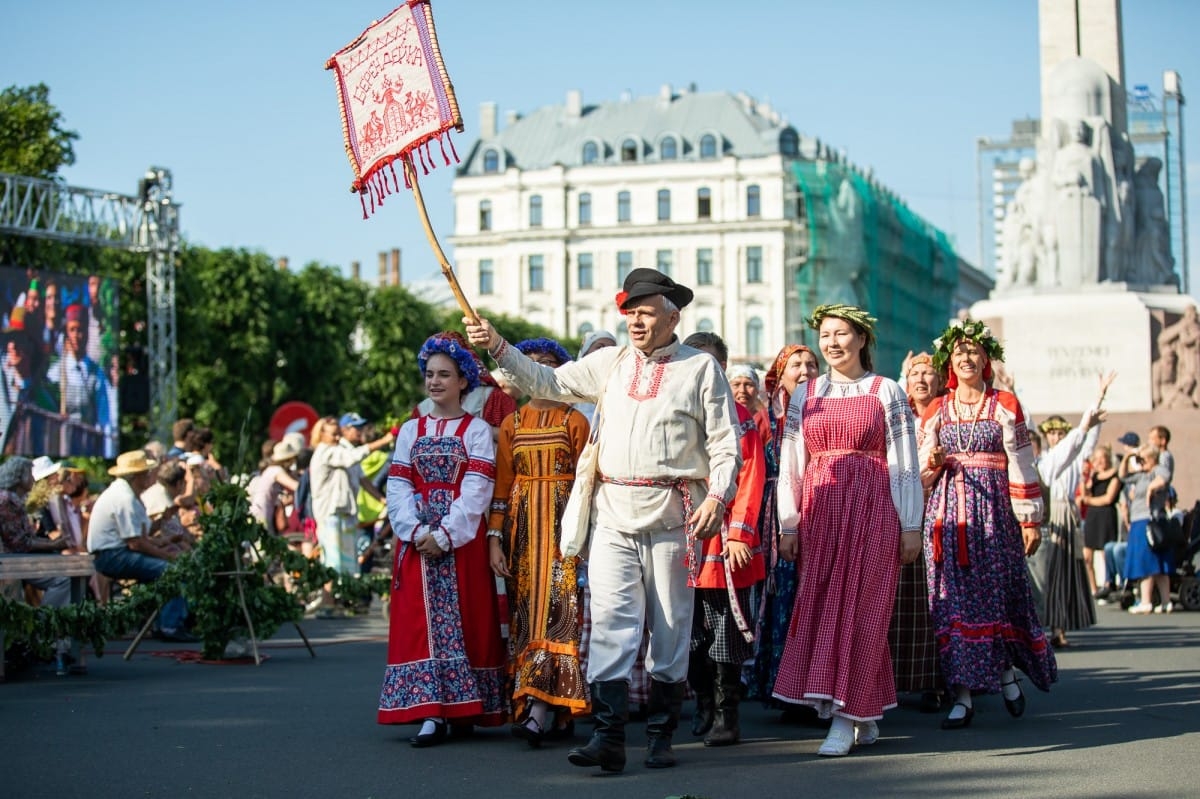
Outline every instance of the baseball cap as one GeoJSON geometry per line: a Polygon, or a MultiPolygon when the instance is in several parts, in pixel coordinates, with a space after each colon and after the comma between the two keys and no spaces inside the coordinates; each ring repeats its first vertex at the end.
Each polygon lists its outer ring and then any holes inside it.
{"type": "Polygon", "coordinates": [[[342,415],[339,420],[339,427],[359,427],[367,424],[367,420],[355,412],[349,412],[342,415]]]}
{"type": "Polygon", "coordinates": [[[1140,443],[1140,438],[1135,432],[1127,432],[1118,439],[1118,443],[1131,447],[1137,447],[1140,443]]]}

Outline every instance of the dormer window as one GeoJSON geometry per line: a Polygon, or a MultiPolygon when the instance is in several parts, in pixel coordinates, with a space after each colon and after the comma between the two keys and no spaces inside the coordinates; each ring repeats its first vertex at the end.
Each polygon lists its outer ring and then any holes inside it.
{"type": "Polygon", "coordinates": [[[483,159],[483,170],[485,174],[494,174],[499,172],[500,156],[499,151],[495,149],[489,149],[484,152],[483,159]]]}
{"type": "Polygon", "coordinates": [[[660,160],[676,160],[678,157],[678,144],[676,139],[672,136],[666,136],[659,142],[659,154],[660,160]]]}
{"type": "Polygon", "coordinates": [[[622,142],[620,152],[620,158],[623,163],[638,161],[638,144],[636,140],[632,138],[627,138],[622,142]]]}
{"type": "Polygon", "coordinates": [[[715,159],[717,156],[717,140],[715,136],[711,134],[706,134],[700,139],[699,150],[699,155],[701,159],[715,159]]]}
{"type": "Polygon", "coordinates": [[[596,163],[599,159],[599,148],[596,142],[590,141],[584,143],[582,153],[582,161],[584,165],[596,163]]]}

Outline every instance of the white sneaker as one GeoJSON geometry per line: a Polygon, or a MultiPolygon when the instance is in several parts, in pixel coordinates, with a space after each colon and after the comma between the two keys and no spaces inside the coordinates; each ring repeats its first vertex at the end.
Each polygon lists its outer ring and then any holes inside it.
{"type": "Polygon", "coordinates": [[[839,729],[831,729],[826,738],[816,753],[821,756],[832,757],[841,757],[849,754],[854,742],[854,735],[850,732],[839,729]]]}
{"type": "Polygon", "coordinates": [[[854,726],[855,738],[855,744],[865,746],[876,744],[879,736],[879,729],[877,723],[873,721],[855,722],[854,726]]]}
{"type": "Polygon", "coordinates": [[[1140,603],[1134,605],[1129,608],[1128,613],[1135,615],[1147,615],[1153,612],[1151,605],[1144,603],[1140,603]]]}
{"type": "Polygon", "coordinates": [[[1173,613],[1179,610],[1179,605],[1173,602],[1168,602],[1165,606],[1165,613],[1173,613]]]}

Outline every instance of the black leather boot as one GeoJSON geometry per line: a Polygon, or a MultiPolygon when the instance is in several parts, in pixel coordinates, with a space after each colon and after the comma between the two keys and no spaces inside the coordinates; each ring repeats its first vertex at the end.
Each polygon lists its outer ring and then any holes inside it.
{"type": "Polygon", "coordinates": [[[715,707],[714,698],[715,687],[713,670],[715,666],[704,653],[692,652],[689,659],[688,683],[696,696],[696,708],[692,716],[691,732],[693,736],[704,736],[713,725],[715,707]]]}
{"type": "Polygon", "coordinates": [[[592,736],[586,745],[571,749],[568,754],[569,763],[582,767],[598,766],[605,772],[621,772],[626,764],[625,741],[625,725],[628,715],[628,683],[622,680],[595,682],[590,684],[592,707],[595,726],[592,736]]]}
{"type": "Polygon", "coordinates": [[[666,683],[651,679],[646,729],[647,733],[647,755],[643,765],[649,768],[668,768],[676,765],[676,758],[671,747],[672,734],[677,727],[686,688],[686,682],[666,683]]]}
{"type": "Polygon", "coordinates": [[[740,675],[741,669],[738,664],[717,663],[716,708],[713,726],[704,740],[705,746],[728,746],[740,742],[739,705],[743,688],[740,675]]]}

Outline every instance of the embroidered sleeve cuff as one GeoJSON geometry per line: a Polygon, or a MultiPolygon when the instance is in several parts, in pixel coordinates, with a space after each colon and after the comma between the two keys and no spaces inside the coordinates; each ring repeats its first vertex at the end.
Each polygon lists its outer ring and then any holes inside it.
{"type": "Polygon", "coordinates": [[[794,528],[790,529],[785,528],[780,530],[780,535],[789,536],[794,536],[798,534],[798,530],[794,528]]]}
{"type": "Polygon", "coordinates": [[[449,552],[451,549],[451,544],[448,534],[440,527],[435,528],[431,527],[430,532],[438,546],[445,552],[449,552]]]}
{"type": "Polygon", "coordinates": [[[502,358],[509,345],[505,339],[501,338],[500,343],[488,351],[497,362],[502,358]]]}
{"type": "Polygon", "coordinates": [[[1020,525],[1021,528],[1036,529],[1040,529],[1041,525],[1037,522],[1021,522],[1020,525]]]}
{"type": "Polygon", "coordinates": [[[488,529],[487,532],[487,537],[490,538],[502,539],[503,535],[502,531],[498,529],[488,529]]]}
{"type": "Polygon", "coordinates": [[[726,507],[727,503],[723,496],[715,493],[711,492],[707,494],[706,499],[714,500],[715,501],[722,505],[722,507],[726,507]]]}

